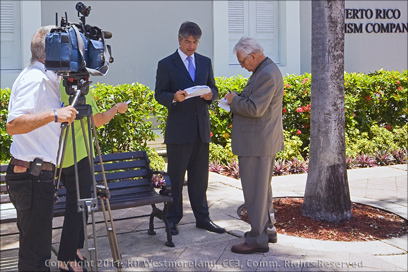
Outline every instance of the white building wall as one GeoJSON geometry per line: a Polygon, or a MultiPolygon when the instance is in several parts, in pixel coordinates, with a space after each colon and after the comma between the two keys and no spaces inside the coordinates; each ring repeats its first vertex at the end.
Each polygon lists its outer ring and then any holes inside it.
{"type": "MultiPolygon", "coordinates": [[[[193,21],[199,25],[203,33],[197,52],[213,59],[213,52],[212,1],[83,1],[84,5],[91,6],[91,13],[86,19],[87,24],[112,32],[112,39],[107,40],[107,44],[111,45],[114,61],[110,66],[108,74],[103,77],[91,77],[92,83],[101,82],[115,85],[120,84],[138,82],[154,89],[157,64],[159,60],[175,52],[178,47],[178,31],[181,24],[185,21],[193,21]]],[[[61,16],[67,11],[69,22],[79,22],[75,8],[77,1],[57,1],[51,2],[47,1],[42,4],[42,24],[55,23],[55,11],[61,16]]]]}
{"type": "Polygon", "coordinates": [[[35,32],[41,25],[41,1],[19,1],[20,17],[20,23],[21,45],[20,49],[21,59],[21,70],[9,70],[7,71],[1,70],[1,88],[5,88],[7,87],[11,88],[13,83],[18,75],[30,62],[31,55],[30,48],[30,42],[32,37],[35,32]]]}
{"type": "MultiPolygon", "coordinates": [[[[83,3],[92,7],[91,13],[87,20],[88,24],[97,26],[113,33],[113,38],[109,40],[115,62],[110,65],[109,73],[104,77],[92,77],[91,81],[116,85],[126,83],[139,82],[154,89],[157,62],[162,58],[174,52],[178,46],[177,35],[179,26],[183,21],[190,20],[199,24],[203,32],[197,52],[210,57],[213,61],[215,76],[233,76],[238,75],[249,76],[248,72],[238,66],[232,68],[228,64],[228,40],[227,1],[207,1],[83,1],[83,3]]],[[[368,73],[379,69],[396,70],[407,70],[407,49],[408,33],[365,33],[347,33],[345,37],[345,71],[350,72],[359,72],[368,73]]],[[[311,1],[289,1],[279,1],[279,40],[280,67],[283,74],[300,74],[311,71],[311,1]]],[[[55,24],[55,12],[62,16],[66,11],[70,22],[79,22],[75,6],[78,1],[20,1],[22,69],[29,63],[30,55],[29,42],[36,29],[42,25],[55,24]]],[[[401,14],[399,19],[346,19],[346,23],[366,24],[371,23],[408,23],[408,10],[407,1],[346,1],[346,9],[399,9],[401,14]]],[[[1,88],[10,87],[20,71],[7,71],[1,71],[1,88]]]]}
{"type": "MultiPolygon", "coordinates": [[[[408,25],[408,1],[357,1],[351,0],[345,2],[345,9],[371,9],[374,13],[373,18],[369,19],[366,18],[362,19],[357,18],[351,19],[345,19],[345,24],[362,24],[362,33],[345,33],[345,72],[355,72],[370,73],[381,69],[388,70],[406,70],[408,66],[408,55],[407,57],[408,48],[407,44],[408,40],[408,32],[402,33],[367,33],[365,28],[367,24],[386,24],[391,23],[408,25]],[[376,9],[385,10],[391,9],[393,10],[398,9],[401,13],[400,18],[396,19],[385,19],[375,18],[376,9]]],[[[302,1],[300,5],[302,10],[300,26],[301,32],[301,73],[310,72],[311,68],[311,1],[302,1]]]]}

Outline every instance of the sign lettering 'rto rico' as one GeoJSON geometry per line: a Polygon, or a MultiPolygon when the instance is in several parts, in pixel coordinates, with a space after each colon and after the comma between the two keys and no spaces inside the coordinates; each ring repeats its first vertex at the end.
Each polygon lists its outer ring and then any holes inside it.
{"type": "Polygon", "coordinates": [[[345,26],[345,33],[408,33],[408,23],[401,22],[395,21],[401,18],[401,11],[398,9],[345,9],[345,20],[372,20],[374,21],[362,22],[358,23],[346,21],[345,26]]]}

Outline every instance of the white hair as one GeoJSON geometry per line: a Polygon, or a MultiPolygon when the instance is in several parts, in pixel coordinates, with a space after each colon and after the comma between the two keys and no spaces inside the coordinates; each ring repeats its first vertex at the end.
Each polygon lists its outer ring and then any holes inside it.
{"type": "Polygon", "coordinates": [[[242,52],[248,55],[248,54],[255,53],[263,53],[264,50],[261,44],[255,39],[251,37],[245,37],[245,36],[241,38],[234,47],[233,49],[233,53],[235,54],[238,52],[242,52]]]}
{"type": "Polygon", "coordinates": [[[41,62],[45,60],[45,39],[46,35],[50,32],[52,28],[55,28],[55,26],[49,25],[47,26],[43,26],[36,31],[32,38],[30,47],[31,51],[31,63],[34,63],[35,61],[39,61],[41,62]]]}

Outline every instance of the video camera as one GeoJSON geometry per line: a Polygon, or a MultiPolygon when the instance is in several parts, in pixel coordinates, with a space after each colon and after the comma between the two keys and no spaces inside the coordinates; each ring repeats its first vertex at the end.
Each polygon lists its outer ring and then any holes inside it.
{"type": "Polygon", "coordinates": [[[57,27],[52,29],[46,36],[46,53],[45,66],[48,70],[52,70],[64,76],[79,74],[88,74],[102,76],[106,74],[108,70],[109,64],[113,62],[111,55],[111,47],[105,43],[105,39],[111,38],[112,34],[97,27],[85,24],[85,19],[90,13],[91,7],[86,6],[81,2],[76,3],[76,9],[80,18],[81,23],[69,23],[67,17],[67,12],[61,19],[61,26],[58,28],[58,14],[56,14],[56,23],[57,27]]]}
{"type": "Polygon", "coordinates": [[[69,23],[66,11],[65,16],[61,18],[60,28],[58,25],[58,14],[56,14],[56,28],[54,28],[46,35],[46,52],[45,65],[46,69],[54,71],[63,77],[63,84],[68,95],[70,95],[70,104],[84,105],[86,101],[84,96],[89,93],[89,75],[102,76],[108,72],[109,64],[113,62],[111,55],[111,47],[105,43],[105,39],[110,39],[113,33],[102,31],[99,27],[87,25],[84,20],[90,13],[91,7],[86,6],[81,2],[76,3],[76,9],[80,18],[81,23],[69,23]]]}

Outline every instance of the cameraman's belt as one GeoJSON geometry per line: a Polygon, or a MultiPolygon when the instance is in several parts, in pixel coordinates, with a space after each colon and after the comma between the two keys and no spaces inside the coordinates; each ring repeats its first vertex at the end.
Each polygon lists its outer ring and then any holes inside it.
{"type": "MultiPolygon", "coordinates": [[[[10,162],[11,165],[15,165],[27,168],[30,168],[32,162],[29,162],[17,159],[13,157],[10,162]]],[[[54,164],[47,162],[43,162],[41,170],[48,171],[54,171],[55,167],[54,169],[55,165],[54,164]]]]}

